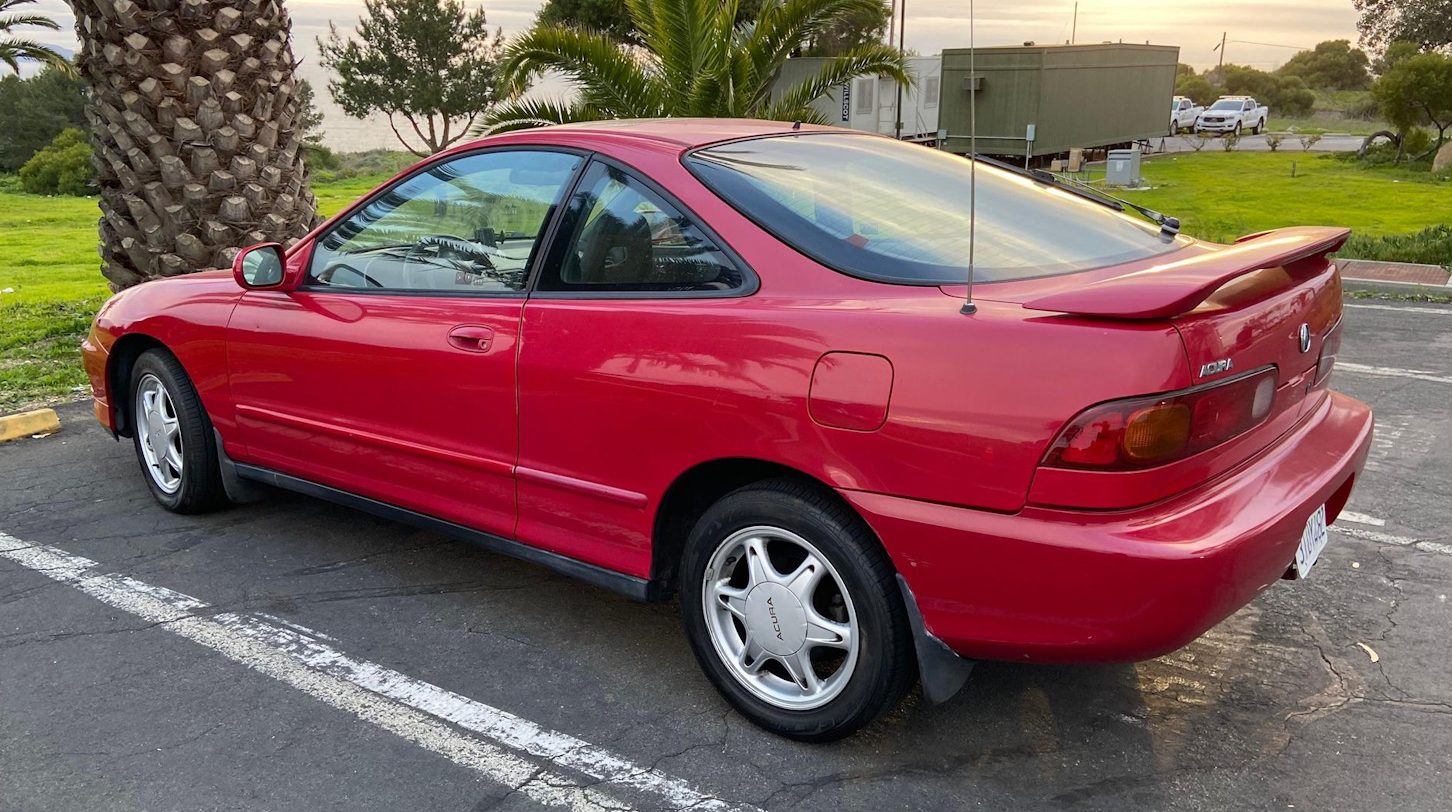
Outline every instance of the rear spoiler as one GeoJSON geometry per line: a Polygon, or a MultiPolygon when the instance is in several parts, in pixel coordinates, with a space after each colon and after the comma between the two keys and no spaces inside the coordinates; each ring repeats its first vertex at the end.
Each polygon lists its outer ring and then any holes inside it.
{"type": "MultiPolygon", "coordinates": [[[[1236,244],[1219,248],[1184,259],[1109,278],[1074,290],[1056,293],[1024,301],[1022,306],[1027,309],[1093,317],[1138,320],[1166,319],[1193,310],[1220,287],[1233,279],[1262,269],[1296,265],[1299,261],[1314,260],[1340,249],[1350,235],[1350,229],[1329,227],[1293,227],[1258,233],[1241,238],[1236,244]]],[[[1324,265],[1316,263],[1312,273],[1324,270],[1324,265]]],[[[1291,266],[1292,274],[1300,269],[1291,266]]]]}

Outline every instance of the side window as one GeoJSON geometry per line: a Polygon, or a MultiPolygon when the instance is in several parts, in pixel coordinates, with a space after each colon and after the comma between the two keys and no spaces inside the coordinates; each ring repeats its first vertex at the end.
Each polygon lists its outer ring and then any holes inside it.
{"type": "Polygon", "coordinates": [[[596,161],[587,169],[571,206],[560,259],[549,263],[537,287],[543,291],[728,291],[744,287],[745,279],[740,269],[710,236],[685,213],[621,169],[596,161]]]}
{"type": "Polygon", "coordinates": [[[875,108],[875,96],[876,80],[871,78],[857,79],[854,91],[856,98],[856,114],[872,113],[875,108]]]}
{"type": "Polygon", "coordinates": [[[310,261],[308,284],[321,287],[382,290],[496,293],[522,291],[545,224],[583,158],[561,152],[505,150],[463,156],[423,170],[374,198],[319,239],[310,261]]]}
{"type": "Polygon", "coordinates": [[[941,76],[931,76],[926,78],[923,84],[923,100],[925,108],[937,108],[939,99],[941,76]]]}

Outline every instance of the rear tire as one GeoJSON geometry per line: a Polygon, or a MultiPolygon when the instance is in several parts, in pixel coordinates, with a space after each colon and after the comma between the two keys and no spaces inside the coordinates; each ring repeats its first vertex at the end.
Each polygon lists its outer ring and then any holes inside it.
{"type": "Polygon", "coordinates": [[[728,494],[705,512],[690,534],[682,557],[681,594],[683,619],[690,645],[708,679],[743,715],[769,731],[792,739],[817,742],[841,739],[873,721],[901,699],[915,675],[911,630],[891,562],[861,518],[821,489],[796,480],[780,479],[756,483],[728,494]]]}
{"type": "Polygon", "coordinates": [[[135,363],[128,391],[133,442],[143,475],[154,497],[167,510],[182,514],[205,512],[226,502],[210,421],[193,386],[180,363],[163,349],[151,349],[140,355],[135,363]]]}

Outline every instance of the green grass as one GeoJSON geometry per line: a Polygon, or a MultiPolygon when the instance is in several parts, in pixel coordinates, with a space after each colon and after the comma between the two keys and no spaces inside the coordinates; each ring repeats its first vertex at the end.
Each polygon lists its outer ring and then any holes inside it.
{"type": "MultiPolygon", "coordinates": [[[[0,310],[0,415],[83,395],[87,390],[87,380],[79,362],[78,347],[95,312],[111,293],[100,271],[97,226],[99,211],[96,197],[45,197],[20,193],[0,178],[0,291],[0,310]]],[[[329,215],[384,181],[392,172],[319,183],[314,188],[321,211],[329,215]]]]}
{"type": "Polygon", "coordinates": [[[1445,222],[1452,207],[1452,182],[1436,179],[1426,172],[1398,167],[1369,167],[1336,155],[1307,153],[1289,141],[1278,153],[1224,152],[1220,150],[1165,156],[1145,162],[1142,173],[1153,189],[1121,193],[1128,199],[1180,218],[1185,234],[1221,242],[1261,230],[1296,225],[1350,226],[1359,237],[1387,237],[1412,234],[1445,222]]]}

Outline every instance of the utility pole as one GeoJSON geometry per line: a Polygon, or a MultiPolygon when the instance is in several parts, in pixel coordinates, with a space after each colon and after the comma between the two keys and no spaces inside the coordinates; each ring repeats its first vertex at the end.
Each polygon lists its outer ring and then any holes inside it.
{"type": "Polygon", "coordinates": [[[889,21],[889,30],[887,34],[887,44],[891,45],[896,37],[895,33],[897,13],[897,0],[892,0],[889,21]]]}
{"type": "Polygon", "coordinates": [[[1222,40],[1217,50],[1219,51],[1219,63],[1217,69],[1217,73],[1223,82],[1223,69],[1225,53],[1225,49],[1227,40],[1228,32],[1222,32],[1222,40]]]}
{"type": "Polygon", "coordinates": [[[1075,2],[1074,6],[1073,19],[1071,30],[1071,44],[1076,44],[1077,28],[1077,20],[1078,2],[1075,2]]]}
{"type": "MultiPolygon", "coordinates": [[[[903,127],[902,114],[902,102],[903,92],[902,85],[898,83],[896,92],[895,115],[895,137],[900,140],[902,136],[903,127]]],[[[905,32],[906,0],[899,0],[901,19],[897,27],[899,53],[905,57],[905,32]]]]}

